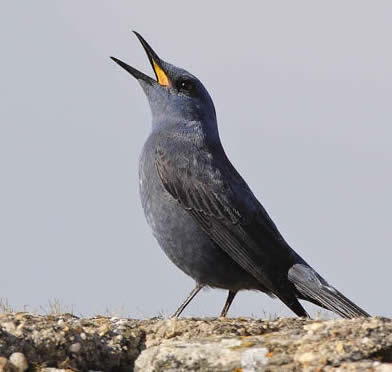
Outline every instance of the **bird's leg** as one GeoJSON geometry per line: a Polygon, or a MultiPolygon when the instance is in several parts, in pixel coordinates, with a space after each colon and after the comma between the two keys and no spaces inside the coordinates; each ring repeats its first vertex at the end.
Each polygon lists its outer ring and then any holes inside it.
{"type": "Polygon", "coordinates": [[[179,317],[180,315],[186,307],[197,294],[204,286],[204,285],[198,283],[197,282],[195,287],[190,293],[186,299],[183,303],[172,316],[173,317],[179,317]]]}
{"type": "Polygon", "coordinates": [[[226,317],[226,316],[231,305],[237,293],[237,291],[231,291],[229,290],[227,299],[220,315],[220,317],[226,317]]]}

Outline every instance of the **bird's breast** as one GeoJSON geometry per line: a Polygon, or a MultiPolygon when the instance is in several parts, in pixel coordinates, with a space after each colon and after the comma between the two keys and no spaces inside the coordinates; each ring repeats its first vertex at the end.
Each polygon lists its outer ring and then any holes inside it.
{"type": "Polygon", "coordinates": [[[147,143],[143,150],[140,160],[139,172],[140,196],[146,219],[152,230],[154,235],[162,249],[171,261],[184,272],[200,283],[215,287],[231,289],[250,288],[257,288],[258,283],[243,270],[220,248],[216,245],[187,211],[167,192],[162,183],[155,165],[155,148],[147,143]]]}

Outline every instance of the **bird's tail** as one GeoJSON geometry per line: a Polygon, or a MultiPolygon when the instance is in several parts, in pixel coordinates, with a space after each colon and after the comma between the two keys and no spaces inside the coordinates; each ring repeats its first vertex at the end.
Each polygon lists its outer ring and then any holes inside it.
{"type": "Polygon", "coordinates": [[[369,317],[370,315],[356,305],[337,290],[331,286],[319,275],[310,267],[304,264],[295,264],[290,269],[288,273],[288,278],[290,282],[292,282],[299,293],[299,298],[309,301],[334,312],[344,318],[369,317]]]}

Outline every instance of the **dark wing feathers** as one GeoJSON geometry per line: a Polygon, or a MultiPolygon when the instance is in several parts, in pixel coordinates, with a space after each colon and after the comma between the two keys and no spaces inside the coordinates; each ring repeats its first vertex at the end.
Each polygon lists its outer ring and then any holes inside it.
{"type": "MultiPolygon", "coordinates": [[[[279,271],[274,270],[277,265],[281,266],[284,262],[277,262],[277,258],[287,261],[291,250],[285,243],[275,226],[263,208],[258,202],[246,184],[230,164],[224,175],[220,172],[226,169],[219,170],[222,166],[218,167],[208,164],[204,164],[200,167],[192,167],[193,161],[189,160],[188,167],[180,166],[174,167],[172,161],[166,157],[164,151],[158,150],[156,158],[156,169],[165,188],[200,224],[213,240],[244,269],[256,278],[260,283],[278,296],[279,292],[283,292],[279,282],[279,271]],[[231,188],[236,187],[240,189],[240,200],[231,188]],[[268,271],[274,271],[276,275],[271,275],[268,271]]],[[[199,165],[201,160],[196,159],[199,165]]]]}
{"type": "Polygon", "coordinates": [[[245,270],[259,281],[262,286],[279,298],[299,316],[308,316],[297,298],[304,299],[332,311],[346,318],[368,315],[325,281],[294,252],[283,239],[270,217],[223,153],[223,159],[212,159],[208,154],[188,151],[188,157],[179,159],[169,159],[161,148],[156,151],[156,168],[164,187],[195,219],[214,242],[245,270]]]}

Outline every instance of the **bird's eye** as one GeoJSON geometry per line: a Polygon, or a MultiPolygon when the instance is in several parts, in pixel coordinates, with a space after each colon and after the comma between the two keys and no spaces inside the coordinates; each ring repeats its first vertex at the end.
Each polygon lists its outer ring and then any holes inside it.
{"type": "Polygon", "coordinates": [[[194,84],[191,80],[186,79],[182,79],[178,81],[176,85],[178,90],[183,92],[186,93],[190,93],[195,89],[195,85],[194,84]]]}

